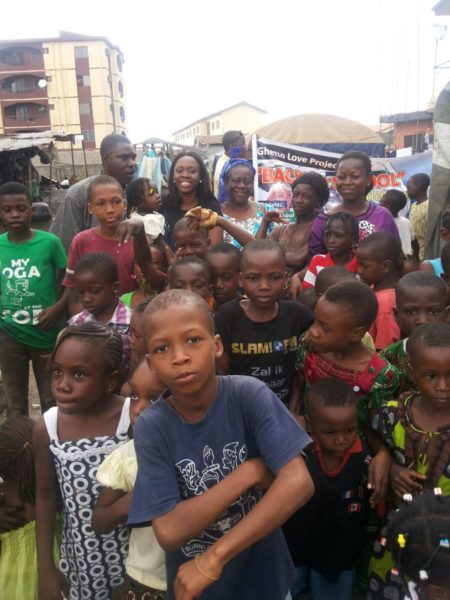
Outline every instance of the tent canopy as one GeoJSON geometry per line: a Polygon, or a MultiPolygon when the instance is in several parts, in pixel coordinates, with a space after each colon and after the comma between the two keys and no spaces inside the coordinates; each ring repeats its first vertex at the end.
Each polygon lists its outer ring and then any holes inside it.
{"type": "Polygon", "coordinates": [[[344,152],[350,149],[358,149],[366,152],[372,156],[384,156],[384,143],[380,136],[364,125],[352,120],[332,115],[320,114],[306,114],[289,117],[258,128],[254,133],[259,136],[276,141],[326,150],[334,152],[344,152]]]}

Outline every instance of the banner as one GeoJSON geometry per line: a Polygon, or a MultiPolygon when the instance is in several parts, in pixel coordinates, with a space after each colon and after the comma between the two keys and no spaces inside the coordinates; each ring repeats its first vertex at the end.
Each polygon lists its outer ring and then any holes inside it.
{"type": "MultiPolygon", "coordinates": [[[[330,200],[327,207],[342,202],[335,188],[335,171],[340,154],[328,152],[301,146],[295,146],[253,136],[252,140],[253,158],[253,164],[257,173],[255,179],[255,199],[266,204],[266,209],[276,210],[282,213],[284,218],[295,221],[295,217],[291,205],[292,195],[291,184],[309,170],[318,172],[328,180],[330,191],[330,200]]],[[[378,202],[387,190],[393,188],[406,191],[406,183],[412,175],[421,171],[431,175],[431,161],[432,151],[400,158],[371,158],[374,188],[366,199],[378,202]]]]}

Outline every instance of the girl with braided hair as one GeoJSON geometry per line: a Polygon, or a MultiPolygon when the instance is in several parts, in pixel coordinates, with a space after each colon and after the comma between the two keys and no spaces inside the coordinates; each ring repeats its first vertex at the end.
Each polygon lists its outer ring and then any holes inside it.
{"type": "Polygon", "coordinates": [[[73,600],[110,600],[112,588],[123,583],[125,559],[128,553],[128,530],[120,525],[104,536],[95,534],[91,526],[92,511],[100,491],[100,485],[96,479],[97,471],[104,458],[116,448],[128,440],[129,418],[129,401],[113,393],[118,384],[122,357],[122,340],[118,333],[96,322],[87,322],[67,327],[60,333],[51,357],[51,390],[57,406],[46,412],[36,425],[33,442],[36,454],[36,513],[38,584],[38,600],[61,600],[62,595],[73,600]],[[52,550],[57,500],[61,496],[63,522],[59,569],[54,560],[52,550]]]}
{"type": "Polygon", "coordinates": [[[37,591],[37,577],[34,510],[35,497],[34,449],[32,444],[34,421],[26,416],[15,416],[7,420],[0,428],[0,475],[3,480],[0,484],[0,598],[7,599],[35,600],[37,591]]]}
{"type": "Polygon", "coordinates": [[[391,552],[395,562],[399,576],[404,582],[406,596],[413,600],[450,600],[450,497],[442,496],[440,488],[436,488],[435,493],[427,491],[404,503],[390,518],[387,530],[387,546],[391,552]]]}

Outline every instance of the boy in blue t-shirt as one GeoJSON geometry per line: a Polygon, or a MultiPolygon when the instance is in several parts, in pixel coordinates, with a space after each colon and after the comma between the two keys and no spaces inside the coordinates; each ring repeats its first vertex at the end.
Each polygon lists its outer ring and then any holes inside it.
{"type": "Polygon", "coordinates": [[[8,232],[0,236],[0,368],[2,372],[8,416],[16,414],[28,415],[28,395],[29,363],[31,359],[43,410],[49,395],[50,377],[47,367],[48,356],[53,348],[59,330],[58,325],[65,307],[67,294],[59,295],[58,284],[61,280],[67,263],[66,253],[59,238],[47,232],[31,229],[32,203],[29,189],[20,183],[10,182],[0,186],[0,219],[8,232]]]}
{"type": "Polygon", "coordinates": [[[313,485],[300,453],[311,441],[278,399],[262,382],[247,376],[216,377],[215,360],[223,353],[220,338],[214,335],[213,321],[207,305],[199,296],[185,290],[171,290],[152,299],[143,316],[143,335],[147,346],[149,366],[168,389],[153,406],[139,417],[134,434],[138,465],[138,473],[128,520],[130,526],[140,526],[151,522],[160,545],[165,549],[169,600],[182,597],[187,600],[201,596],[202,600],[258,599],[285,600],[294,574],[293,566],[279,526],[312,496],[313,485]]]}

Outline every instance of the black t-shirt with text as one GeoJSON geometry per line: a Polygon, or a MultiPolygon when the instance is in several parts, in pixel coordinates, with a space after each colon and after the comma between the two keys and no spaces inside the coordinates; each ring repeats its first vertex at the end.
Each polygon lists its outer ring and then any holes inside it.
{"type": "Polygon", "coordinates": [[[240,300],[233,300],[220,307],[215,316],[216,333],[220,335],[223,343],[224,349],[230,360],[230,374],[249,375],[263,381],[287,406],[291,395],[293,382],[295,358],[301,335],[309,328],[313,321],[313,314],[309,309],[294,301],[279,301],[278,314],[272,320],[265,322],[255,322],[249,319],[240,305],[240,300]]]}

